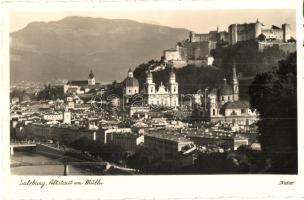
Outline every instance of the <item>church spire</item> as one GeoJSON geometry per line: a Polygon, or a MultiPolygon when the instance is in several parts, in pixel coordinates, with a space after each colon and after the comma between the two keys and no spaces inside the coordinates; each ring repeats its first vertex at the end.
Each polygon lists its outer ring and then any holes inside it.
{"type": "Polygon", "coordinates": [[[89,76],[90,80],[91,79],[95,77],[91,68],[89,76]]]}
{"type": "Polygon", "coordinates": [[[233,83],[238,83],[238,79],[236,71],[236,65],[234,60],[233,65],[233,83]]]}
{"type": "Polygon", "coordinates": [[[233,79],[232,83],[233,87],[233,99],[234,101],[238,101],[239,99],[239,84],[237,75],[236,70],[235,60],[233,63],[233,79]]]}

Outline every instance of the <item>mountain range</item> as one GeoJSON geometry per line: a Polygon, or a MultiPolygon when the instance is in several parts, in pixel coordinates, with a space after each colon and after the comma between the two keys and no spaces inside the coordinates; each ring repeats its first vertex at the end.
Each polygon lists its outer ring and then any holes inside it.
{"type": "Polygon", "coordinates": [[[78,79],[85,80],[92,69],[98,82],[111,82],[115,80],[121,81],[127,74],[127,70],[152,59],[159,59],[162,55],[163,50],[171,48],[179,41],[186,39],[188,36],[189,30],[138,22],[125,19],[112,19],[85,17],[71,16],[58,21],[44,22],[34,22],[30,23],[24,28],[10,34],[10,72],[11,82],[25,81],[38,81],[51,82],[60,79],[67,79],[65,80],[78,79]]]}

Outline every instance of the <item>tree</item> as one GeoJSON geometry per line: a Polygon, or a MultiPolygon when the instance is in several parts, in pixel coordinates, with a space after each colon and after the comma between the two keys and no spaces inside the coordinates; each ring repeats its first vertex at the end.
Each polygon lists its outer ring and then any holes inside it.
{"type": "Polygon", "coordinates": [[[125,158],[125,152],[124,148],[118,145],[110,144],[106,144],[101,146],[100,153],[100,154],[103,159],[103,160],[116,163],[121,163],[125,158]]]}
{"type": "Polygon", "coordinates": [[[248,172],[248,170],[245,166],[245,170],[243,166],[238,166],[229,158],[228,157],[226,153],[211,153],[209,154],[201,154],[199,155],[195,164],[195,168],[198,173],[209,174],[213,174],[234,173],[244,173],[248,172]]]}
{"type": "Polygon", "coordinates": [[[82,150],[81,151],[83,154],[86,148],[87,150],[87,148],[90,140],[86,137],[84,136],[82,137],[78,139],[77,139],[70,144],[70,146],[78,150],[82,150]]]}
{"type": "Polygon", "coordinates": [[[260,115],[260,119],[258,123],[258,129],[261,135],[259,139],[261,143],[262,151],[266,152],[266,156],[271,162],[270,172],[275,173],[297,173],[297,70],[296,53],[293,53],[285,60],[280,61],[277,69],[270,72],[263,73],[256,76],[249,88],[250,100],[252,109],[256,109],[260,115]]]}
{"type": "Polygon", "coordinates": [[[64,97],[63,89],[62,86],[51,86],[50,84],[46,84],[42,90],[37,94],[37,100],[52,100],[63,99],[64,97]]]}
{"type": "Polygon", "coordinates": [[[287,42],[292,43],[296,43],[296,39],[292,37],[288,40],[287,41],[287,42]]]}
{"type": "Polygon", "coordinates": [[[128,158],[127,162],[127,166],[133,168],[138,169],[145,172],[151,172],[155,171],[156,165],[161,161],[161,157],[159,153],[156,150],[147,148],[141,148],[128,158]]]}

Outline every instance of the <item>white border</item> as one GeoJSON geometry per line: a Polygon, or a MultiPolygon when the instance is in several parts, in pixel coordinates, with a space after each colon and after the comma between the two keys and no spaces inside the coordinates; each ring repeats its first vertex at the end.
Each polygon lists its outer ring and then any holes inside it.
{"type": "MultiPolygon", "coordinates": [[[[41,1],[37,0],[27,1],[18,1],[2,0],[0,14],[0,89],[0,101],[1,111],[0,119],[0,199],[108,199],[184,199],[237,198],[271,198],[275,199],[291,197],[304,197],[303,158],[304,140],[302,132],[304,128],[301,122],[304,118],[303,101],[303,95],[302,93],[304,76],[303,69],[303,31],[302,2],[294,0],[236,0],[174,1],[170,0],[164,1],[136,1],[120,2],[114,1],[102,2],[99,0],[92,0],[84,1],[76,0],[72,3],[68,1],[41,1]],[[22,176],[10,176],[8,146],[9,148],[9,52],[9,13],[13,11],[63,11],[67,10],[71,11],[106,10],[186,10],[217,9],[258,9],[256,8],[265,9],[297,9],[298,73],[298,113],[299,129],[298,133],[299,151],[299,175],[217,175],[177,176],[100,176],[96,177],[90,176],[90,178],[100,178],[105,183],[102,186],[74,187],[48,187],[44,189],[40,189],[36,187],[20,187],[18,185],[22,176]],[[282,186],[278,185],[281,180],[286,181],[295,181],[295,185],[291,186],[282,186]]],[[[74,179],[84,180],[84,176],[74,177],[59,177],[62,179],[74,179]]],[[[49,180],[53,177],[48,176],[38,177],[32,177],[41,180],[49,180]]]]}

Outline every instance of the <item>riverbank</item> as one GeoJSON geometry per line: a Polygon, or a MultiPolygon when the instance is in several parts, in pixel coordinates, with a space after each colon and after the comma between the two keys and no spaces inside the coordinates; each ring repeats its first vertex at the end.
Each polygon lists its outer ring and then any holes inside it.
{"type": "Polygon", "coordinates": [[[58,148],[50,146],[38,144],[35,151],[16,151],[15,155],[11,155],[11,171],[13,175],[63,175],[64,167],[64,163],[67,163],[69,167],[69,175],[134,175],[140,173],[136,170],[128,168],[114,164],[106,163],[106,165],[102,165],[98,164],[94,165],[88,164],[83,164],[83,162],[102,162],[102,161],[94,159],[88,156],[82,154],[76,150],[70,149],[66,149],[58,148]],[[41,163],[41,165],[37,165],[37,163],[41,163]],[[72,163],[74,164],[69,164],[69,162],[72,163]]]}

